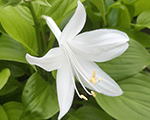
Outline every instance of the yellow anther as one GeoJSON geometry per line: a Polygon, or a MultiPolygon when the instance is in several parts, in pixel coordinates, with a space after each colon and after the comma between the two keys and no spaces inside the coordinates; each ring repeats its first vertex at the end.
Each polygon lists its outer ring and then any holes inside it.
{"type": "MultiPolygon", "coordinates": [[[[96,70],[93,70],[92,77],[93,78],[89,79],[89,82],[91,82],[95,85],[96,84],[95,71],[96,70]]],[[[97,80],[101,81],[103,79],[100,78],[97,80]]]]}
{"type": "Polygon", "coordinates": [[[88,80],[90,81],[88,82],[92,82],[92,78],[88,80]]]}
{"type": "Polygon", "coordinates": [[[92,78],[93,85],[94,84],[96,84],[96,78],[92,78]]]}
{"type": "Polygon", "coordinates": [[[144,69],[147,67],[144,65],[143,68],[144,69]]]}
{"type": "Polygon", "coordinates": [[[92,90],[91,92],[92,96],[95,97],[96,97],[96,95],[92,90]]]}
{"type": "Polygon", "coordinates": [[[95,70],[93,70],[92,78],[95,78],[95,70]]]}
{"type": "Polygon", "coordinates": [[[88,99],[83,95],[80,96],[80,97],[85,100],[87,101],[88,99]]]}
{"type": "Polygon", "coordinates": [[[100,78],[97,80],[101,81],[103,79],[100,78]]]}

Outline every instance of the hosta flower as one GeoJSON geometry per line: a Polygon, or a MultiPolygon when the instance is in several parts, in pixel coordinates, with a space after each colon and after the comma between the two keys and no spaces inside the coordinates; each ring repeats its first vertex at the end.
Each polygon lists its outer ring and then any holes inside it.
{"type": "Polygon", "coordinates": [[[74,14],[68,23],[65,27],[62,32],[60,30],[55,23],[51,17],[44,16],[44,18],[57,39],[59,44],[59,47],[54,48],[50,50],[46,55],[40,58],[32,56],[28,54],[26,56],[27,61],[32,65],[36,65],[48,71],[52,71],[57,69],[57,77],[56,81],[57,85],[57,90],[60,112],[58,119],[60,119],[67,113],[71,106],[73,100],[74,92],[75,90],[80,98],[87,100],[85,96],[80,94],[76,86],[75,81],[75,76],[85,91],[90,95],[96,96],[93,91],[109,96],[118,96],[123,94],[123,92],[116,82],[108,75],[101,69],[99,67],[95,62],[104,62],[112,59],[120,55],[125,52],[129,45],[128,44],[129,39],[127,35],[123,32],[117,30],[109,29],[100,29],[88,32],[83,32],[85,33],[78,34],[82,29],[85,23],[86,17],[86,13],[84,7],[80,1],[78,1],[78,5],[76,10],[74,14]]]}

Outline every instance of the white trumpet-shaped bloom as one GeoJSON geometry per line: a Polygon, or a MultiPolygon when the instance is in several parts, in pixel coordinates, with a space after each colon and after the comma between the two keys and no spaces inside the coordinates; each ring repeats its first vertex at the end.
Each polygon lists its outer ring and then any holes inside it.
{"type": "Polygon", "coordinates": [[[52,71],[57,69],[57,80],[56,78],[57,86],[57,91],[60,110],[58,119],[60,119],[67,113],[71,106],[73,100],[74,92],[75,90],[80,98],[87,99],[84,95],[80,95],[76,87],[75,82],[75,76],[82,86],[85,91],[90,95],[95,96],[94,91],[109,96],[118,96],[123,94],[123,92],[116,82],[108,75],[101,69],[99,67],[95,62],[104,62],[112,59],[120,55],[126,51],[129,45],[126,41],[129,41],[129,37],[123,32],[117,30],[109,29],[100,29],[88,32],[85,32],[81,34],[77,34],[82,30],[86,20],[86,13],[84,7],[80,1],[78,1],[78,5],[76,10],[74,14],[68,23],[65,27],[62,32],[60,30],[55,23],[51,17],[44,16],[44,18],[57,39],[60,47],[53,48],[44,56],[40,58],[32,56],[28,54],[26,56],[27,61],[32,65],[36,65],[48,71],[52,71]],[[92,90],[90,93],[86,88],[92,90]]]}

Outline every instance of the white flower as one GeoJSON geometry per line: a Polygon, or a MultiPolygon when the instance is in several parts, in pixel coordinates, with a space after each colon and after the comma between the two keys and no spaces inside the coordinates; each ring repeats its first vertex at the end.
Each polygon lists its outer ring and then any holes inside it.
{"type": "Polygon", "coordinates": [[[128,36],[124,33],[120,31],[111,29],[101,29],[83,33],[78,35],[78,34],[82,29],[85,23],[86,17],[86,13],[84,7],[80,1],[78,1],[78,6],[74,14],[68,23],[65,27],[62,32],[60,30],[55,23],[51,17],[44,16],[44,18],[57,39],[59,44],[59,47],[51,49],[46,55],[40,58],[34,57],[27,54],[26,57],[27,61],[32,65],[36,65],[43,68],[47,71],[51,71],[57,69],[57,90],[60,112],[58,119],[60,119],[67,113],[71,106],[73,99],[74,93],[74,89],[80,98],[87,99],[84,95],[80,95],[77,89],[75,84],[75,80],[74,76],[76,77],[86,92],[90,95],[95,96],[94,91],[109,96],[118,96],[123,94],[123,92],[116,82],[109,76],[105,72],[101,70],[95,62],[104,62],[112,59],[120,55],[125,52],[129,45],[128,45],[127,41],[129,40],[128,36]],[[90,93],[86,88],[92,90],[90,93]]]}

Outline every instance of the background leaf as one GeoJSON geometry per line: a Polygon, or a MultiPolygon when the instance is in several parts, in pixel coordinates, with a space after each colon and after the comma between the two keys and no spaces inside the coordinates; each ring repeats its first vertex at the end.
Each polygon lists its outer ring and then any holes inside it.
{"type": "Polygon", "coordinates": [[[122,3],[118,1],[119,2],[116,2],[112,5],[109,7],[108,12],[109,14],[113,9],[117,9],[118,10],[112,13],[115,14],[115,15],[111,15],[112,19],[111,17],[110,20],[115,18],[112,18],[117,14],[116,25],[114,26],[124,28],[130,28],[130,23],[131,21],[129,12],[126,6],[122,4],[122,3]]]}
{"type": "Polygon", "coordinates": [[[26,63],[26,61],[25,57],[26,51],[23,46],[19,43],[17,42],[9,36],[7,34],[3,33],[0,35],[0,60],[8,60],[20,62],[26,63]]]}
{"type": "Polygon", "coordinates": [[[29,9],[27,8],[29,7],[19,5],[15,7],[14,7],[17,12],[31,25],[35,25],[34,24],[33,18],[29,9]]]}
{"type": "Polygon", "coordinates": [[[135,7],[135,11],[134,16],[136,16],[140,14],[141,12],[146,11],[150,9],[150,1],[148,0],[135,0],[134,5],[135,7]]]}
{"type": "Polygon", "coordinates": [[[68,117],[70,118],[66,120],[114,120],[112,118],[99,108],[98,108],[91,106],[84,106],[80,108],[72,114],[68,114],[72,117],[68,117]]]}
{"type": "Polygon", "coordinates": [[[29,24],[25,21],[25,20],[13,7],[9,6],[4,9],[0,11],[1,17],[0,15],[0,20],[3,27],[9,35],[17,41],[19,42],[27,49],[28,53],[35,55],[37,55],[37,50],[38,50],[36,38],[35,33],[35,29],[29,24]]]}
{"type": "Polygon", "coordinates": [[[145,11],[141,13],[137,18],[136,24],[134,24],[135,26],[138,30],[142,29],[146,27],[150,29],[150,11],[145,11]]]}
{"type": "Polygon", "coordinates": [[[3,120],[8,120],[7,114],[6,113],[1,105],[0,106],[0,119],[3,120]]]}
{"type": "Polygon", "coordinates": [[[41,118],[42,119],[46,119],[52,116],[56,113],[57,113],[59,109],[57,101],[56,91],[53,86],[48,83],[42,79],[38,73],[36,73],[32,75],[27,82],[23,91],[22,100],[26,110],[24,117],[25,116],[29,114],[30,114],[30,116],[34,118],[36,116],[41,118]]]}
{"type": "MultiPolygon", "coordinates": [[[[44,11],[43,14],[50,16],[54,19],[56,23],[60,24],[63,19],[67,16],[68,16],[71,11],[77,6],[77,1],[79,0],[67,0],[69,1],[61,0],[56,0],[58,1],[51,0],[47,0],[48,2],[52,7],[48,7],[46,10],[44,7],[42,11],[44,11]]],[[[82,2],[86,0],[80,0],[82,2]]]]}
{"type": "Polygon", "coordinates": [[[95,5],[100,12],[103,19],[104,25],[106,25],[105,13],[105,9],[104,0],[88,0],[91,2],[95,5]]]}
{"type": "Polygon", "coordinates": [[[6,103],[2,105],[4,110],[5,111],[7,115],[9,120],[19,120],[20,117],[23,111],[23,107],[21,103],[17,102],[9,102],[7,103],[6,103]]]}
{"type": "Polygon", "coordinates": [[[133,76],[122,80],[118,81],[118,83],[124,92],[124,94],[120,96],[116,97],[110,97],[99,94],[96,94],[96,100],[101,107],[109,114],[115,118],[117,119],[124,120],[149,120],[150,116],[150,100],[149,102],[150,96],[150,78],[140,73],[138,73],[133,76]]]}
{"type": "Polygon", "coordinates": [[[5,84],[6,84],[8,79],[10,75],[10,71],[7,67],[6,69],[3,69],[0,73],[0,91],[2,89],[5,84]]]}

